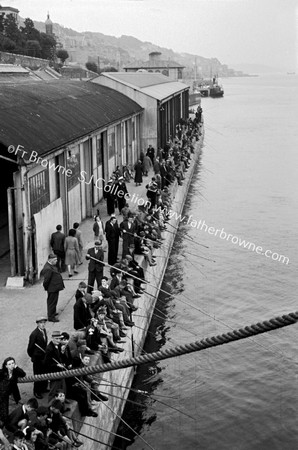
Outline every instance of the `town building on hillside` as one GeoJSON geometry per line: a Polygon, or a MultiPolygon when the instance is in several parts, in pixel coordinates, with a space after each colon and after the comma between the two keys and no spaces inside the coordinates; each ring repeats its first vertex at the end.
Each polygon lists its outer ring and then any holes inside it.
{"type": "Polygon", "coordinates": [[[140,152],[140,142],[143,108],[134,101],[121,93],[107,87],[87,82],[65,80],[61,79],[49,82],[37,81],[26,82],[0,83],[1,106],[0,111],[1,132],[0,137],[0,153],[2,173],[0,195],[0,220],[8,219],[9,227],[3,225],[0,231],[0,242],[7,242],[10,255],[12,276],[17,274],[31,280],[38,276],[50,250],[49,239],[57,224],[61,223],[66,231],[74,224],[94,214],[103,195],[103,189],[117,165],[134,164],[140,152]]]}
{"type": "Polygon", "coordinates": [[[126,72],[136,72],[139,70],[145,70],[151,73],[160,73],[166,76],[168,76],[175,80],[181,80],[183,77],[183,70],[185,67],[178,63],[174,61],[170,60],[165,60],[161,59],[161,52],[151,52],[149,55],[149,60],[145,62],[127,64],[123,69],[126,72]]]}
{"type": "Polygon", "coordinates": [[[15,8],[7,6],[1,6],[0,4],[0,15],[2,15],[5,17],[8,15],[12,15],[15,19],[17,24],[19,24],[19,15],[18,17],[19,10],[15,8]]]}
{"type": "Polygon", "coordinates": [[[131,98],[144,108],[143,127],[141,142],[142,149],[146,149],[150,143],[154,147],[164,147],[168,139],[175,136],[175,128],[181,118],[188,119],[189,103],[189,86],[185,84],[172,79],[159,73],[137,72],[104,72],[99,76],[91,80],[91,82],[103,85],[116,90],[131,98]]]}

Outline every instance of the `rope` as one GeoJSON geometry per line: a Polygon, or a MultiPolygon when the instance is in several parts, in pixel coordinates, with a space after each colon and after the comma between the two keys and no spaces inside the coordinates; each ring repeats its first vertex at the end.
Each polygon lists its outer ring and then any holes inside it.
{"type": "Polygon", "coordinates": [[[126,368],[136,365],[140,365],[145,363],[159,361],[203,350],[209,348],[215,347],[261,334],[291,325],[295,324],[298,319],[298,311],[280,316],[254,324],[216,336],[209,337],[201,340],[156,352],[120,360],[109,363],[86,367],[78,369],[66,370],[62,372],[50,373],[45,374],[28,376],[18,379],[18,383],[27,383],[35,381],[50,380],[54,380],[104,372],[126,368]]]}

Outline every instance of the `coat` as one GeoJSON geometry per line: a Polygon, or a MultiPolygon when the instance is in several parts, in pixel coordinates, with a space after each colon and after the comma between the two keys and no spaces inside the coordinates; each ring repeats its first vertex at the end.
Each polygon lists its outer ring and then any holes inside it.
{"type": "Polygon", "coordinates": [[[152,166],[152,163],[150,158],[147,154],[144,158],[143,163],[143,172],[148,172],[152,166]]]}
{"type": "Polygon", "coordinates": [[[44,277],[43,288],[49,293],[58,292],[64,289],[65,288],[61,274],[59,272],[57,267],[52,265],[48,262],[44,265],[44,266],[40,274],[40,275],[44,277]]]}
{"type": "Polygon", "coordinates": [[[102,263],[104,259],[104,253],[102,249],[98,247],[98,251],[95,255],[95,247],[89,249],[87,253],[86,258],[89,262],[88,268],[89,272],[103,272],[104,263],[102,263]],[[97,261],[93,260],[96,259],[97,261]]]}
{"type": "Polygon", "coordinates": [[[81,298],[75,303],[74,307],[74,327],[76,330],[84,328],[86,328],[91,318],[91,314],[89,309],[88,307],[81,298]]]}
{"type": "Polygon", "coordinates": [[[77,238],[72,236],[68,236],[67,238],[66,236],[64,247],[65,245],[65,264],[73,266],[78,264],[79,262],[79,246],[77,238]]]}
{"type": "Polygon", "coordinates": [[[134,179],[135,183],[141,183],[143,182],[142,175],[143,172],[142,165],[141,163],[136,163],[134,167],[135,173],[135,177],[134,179]]]}
{"type": "Polygon", "coordinates": [[[48,340],[46,330],[44,330],[46,339],[44,339],[44,336],[41,330],[38,327],[30,334],[29,341],[27,348],[27,352],[32,362],[35,362],[44,359],[46,347],[47,347],[48,340]],[[44,351],[43,351],[38,347],[41,347],[44,351]]]}
{"type": "Polygon", "coordinates": [[[52,247],[54,253],[60,256],[63,256],[64,254],[64,247],[65,235],[61,231],[57,231],[51,234],[50,246],[52,247]]]}
{"type": "Polygon", "coordinates": [[[10,394],[12,394],[16,403],[20,402],[21,396],[17,384],[17,380],[18,378],[26,376],[26,374],[21,368],[17,367],[12,371],[12,377],[9,379],[6,371],[0,370],[0,418],[4,423],[7,419],[9,410],[9,398],[10,394]]]}

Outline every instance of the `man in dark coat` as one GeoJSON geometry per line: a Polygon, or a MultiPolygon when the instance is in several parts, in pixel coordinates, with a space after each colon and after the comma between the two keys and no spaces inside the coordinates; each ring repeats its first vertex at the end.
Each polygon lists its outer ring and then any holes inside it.
{"type": "Polygon", "coordinates": [[[65,252],[64,247],[65,235],[62,231],[62,226],[57,224],[56,228],[56,232],[52,233],[50,242],[50,246],[52,247],[53,252],[57,257],[57,265],[59,272],[63,272],[65,268],[65,252]]]}
{"type": "Polygon", "coordinates": [[[110,265],[114,265],[117,261],[117,260],[119,241],[120,232],[116,217],[112,215],[109,221],[106,222],[105,228],[106,238],[108,242],[108,264],[110,265]]]}
{"type": "MultiPolygon", "coordinates": [[[[52,338],[51,342],[47,345],[45,353],[44,364],[46,372],[48,373],[60,372],[65,370],[63,363],[62,355],[61,350],[61,335],[60,331],[53,331],[51,336],[52,338]]],[[[57,390],[62,389],[65,393],[66,387],[65,379],[59,379],[57,380],[50,380],[50,391],[48,397],[49,403],[53,399],[57,390]]]]}
{"type": "Polygon", "coordinates": [[[87,304],[87,301],[92,301],[92,297],[91,294],[87,293],[85,295],[77,300],[73,308],[74,308],[74,329],[78,330],[86,328],[91,318],[91,314],[89,308],[87,304]]]}
{"type": "Polygon", "coordinates": [[[152,166],[154,164],[155,154],[155,150],[152,146],[151,144],[150,144],[147,150],[146,155],[149,156],[152,162],[152,166]]]}
{"type": "Polygon", "coordinates": [[[47,306],[48,320],[52,322],[60,322],[55,316],[57,315],[56,308],[58,301],[59,296],[59,292],[64,289],[63,279],[56,266],[57,262],[57,256],[54,254],[50,254],[47,262],[43,268],[40,275],[44,277],[43,285],[48,294],[47,301],[47,306]]]}
{"type": "Polygon", "coordinates": [[[101,280],[103,276],[103,272],[104,264],[103,262],[104,258],[104,253],[102,249],[102,241],[96,241],[93,247],[88,250],[86,257],[87,260],[89,260],[88,271],[88,284],[87,293],[91,293],[93,289],[95,280],[96,280],[98,290],[101,285],[101,280]]]}
{"type": "Polygon", "coordinates": [[[122,259],[125,258],[126,254],[128,253],[128,249],[130,245],[134,243],[134,235],[136,235],[137,230],[134,221],[133,217],[130,215],[129,217],[120,224],[120,230],[122,234],[123,241],[122,252],[122,259]]]}
{"type": "MultiPolygon", "coordinates": [[[[47,345],[48,341],[47,334],[45,327],[47,318],[42,316],[36,319],[37,326],[34,331],[30,334],[27,352],[33,363],[33,371],[34,375],[42,374],[45,373],[44,362],[45,352],[47,345]]],[[[47,380],[43,381],[38,381],[34,382],[33,392],[36,398],[41,399],[43,394],[47,389],[47,380]]]]}
{"type": "Polygon", "coordinates": [[[125,205],[128,192],[123,176],[122,176],[118,178],[118,183],[117,187],[115,191],[115,194],[117,198],[119,213],[120,214],[125,205]]]}

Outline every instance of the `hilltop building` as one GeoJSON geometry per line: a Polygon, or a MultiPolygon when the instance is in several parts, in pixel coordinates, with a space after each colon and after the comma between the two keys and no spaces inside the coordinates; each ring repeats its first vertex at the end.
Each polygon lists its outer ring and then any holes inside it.
{"type": "Polygon", "coordinates": [[[12,15],[15,19],[17,23],[18,25],[19,23],[19,15],[18,17],[19,10],[15,8],[7,6],[1,6],[0,4],[0,15],[2,15],[5,17],[8,15],[12,15]]]}
{"type": "Polygon", "coordinates": [[[136,62],[126,65],[123,69],[127,72],[134,72],[141,71],[145,70],[150,73],[160,73],[163,75],[168,76],[175,80],[181,80],[183,77],[183,70],[185,67],[178,63],[174,61],[161,59],[161,53],[156,51],[149,54],[149,60],[145,62],[135,63],[136,62]]]}

